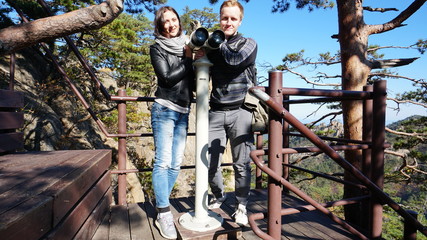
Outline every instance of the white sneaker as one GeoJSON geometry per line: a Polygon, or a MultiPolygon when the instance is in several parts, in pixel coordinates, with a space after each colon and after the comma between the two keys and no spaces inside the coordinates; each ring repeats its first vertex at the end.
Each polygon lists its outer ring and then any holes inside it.
{"type": "Polygon", "coordinates": [[[161,235],[165,238],[170,239],[176,239],[177,237],[177,233],[174,225],[173,216],[171,212],[169,211],[170,212],[160,213],[159,212],[157,219],[155,220],[155,224],[159,230],[161,235]]]}
{"type": "Polygon", "coordinates": [[[246,206],[242,204],[239,204],[237,209],[235,213],[233,213],[234,219],[237,224],[241,226],[248,226],[248,220],[246,206]]]}
{"type": "Polygon", "coordinates": [[[208,209],[215,209],[220,208],[220,207],[224,202],[226,199],[226,198],[224,195],[223,197],[216,199],[218,198],[213,198],[208,206],[208,209]]]}

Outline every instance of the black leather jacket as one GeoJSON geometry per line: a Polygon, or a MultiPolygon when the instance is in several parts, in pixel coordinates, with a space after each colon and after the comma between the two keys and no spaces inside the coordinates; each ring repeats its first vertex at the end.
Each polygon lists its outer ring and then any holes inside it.
{"type": "Polygon", "coordinates": [[[192,59],[184,57],[185,56],[180,57],[169,53],[162,48],[156,43],[150,46],[150,55],[152,64],[157,77],[158,85],[155,95],[158,98],[169,100],[183,107],[189,107],[192,97],[192,91],[194,88],[195,77],[192,63],[192,59]]]}

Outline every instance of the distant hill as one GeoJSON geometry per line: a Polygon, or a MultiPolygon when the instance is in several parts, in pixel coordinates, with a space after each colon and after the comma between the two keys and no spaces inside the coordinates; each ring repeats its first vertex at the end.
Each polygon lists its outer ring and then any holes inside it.
{"type": "Polygon", "coordinates": [[[402,120],[397,121],[387,125],[387,127],[393,130],[398,130],[401,126],[404,123],[413,120],[419,120],[423,118],[426,118],[426,116],[417,115],[413,115],[413,116],[408,117],[402,120]]]}

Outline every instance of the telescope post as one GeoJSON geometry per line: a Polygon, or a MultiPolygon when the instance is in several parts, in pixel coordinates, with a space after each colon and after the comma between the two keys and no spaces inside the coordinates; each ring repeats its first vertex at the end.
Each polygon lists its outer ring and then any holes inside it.
{"type": "Polygon", "coordinates": [[[209,211],[207,207],[208,201],[208,147],[209,121],[208,117],[209,109],[208,97],[209,91],[209,67],[213,65],[205,56],[193,62],[196,69],[196,116],[196,161],[195,165],[196,177],[195,183],[196,187],[195,198],[195,211],[186,213],[179,218],[179,222],[184,228],[195,231],[202,232],[216,229],[222,225],[223,219],[221,215],[212,211],[209,211]]]}

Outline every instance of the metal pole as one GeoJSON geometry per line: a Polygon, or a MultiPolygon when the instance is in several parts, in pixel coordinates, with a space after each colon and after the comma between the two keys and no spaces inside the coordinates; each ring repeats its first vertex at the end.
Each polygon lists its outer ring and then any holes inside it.
{"type": "Polygon", "coordinates": [[[209,73],[209,68],[212,64],[205,58],[200,61],[196,61],[194,64],[197,70],[197,75],[196,92],[197,96],[196,101],[196,134],[196,183],[195,210],[196,212],[195,217],[198,219],[203,219],[207,217],[208,187],[208,147],[209,125],[208,113],[209,113],[208,93],[209,73]]]}
{"type": "MultiPolygon", "coordinates": [[[[337,153],[335,152],[333,148],[325,143],[306,126],[298,120],[283,107],[283,105],[276,102],[266,93],[255,88],[252,92],[254,96],[255,96],[267,104],[270,110],[275,112],[279,115],[292,126],[298,130],[308,139],[323,152],[347,171],[348,171],[370,190],[381,202],[385,203],[389,206],[406,220],[414,225],[417,229],[425,235],[427,235],[427,229],[416,219],[407,212],[391,198],[380,189],[380,187],[375,184],[350,163],[343,158],[337,153]]],[[[251,157],[254,161],[254,155],[258,150],[251,151],[251,157]]],[[[267,174],[272,174],[269,170],[267,174]]],[[[385,96],[385,88],[383,94],[385,96]]],[[[384,149],[381,150],[384,154],[384,149]]],[[[382,131],[384,134],[384,127],[382,131]]],[[[260,168],[262,166],[257,164],[260,168]]]]}
{"type": "MultiPolygon", "coordinates": [[[[126,137],[118,137],[118,170],[126,170],[126,137]]],[[[118,102],[118,134],[125,134],[127,130],[126,129],[126,102],[118,102]]],[[[118,205],[126,205],[126,175],[127,174],[123,173],[118,175],[118,205]]],[[[117,92],[119,96],[126,96],[125,90],[121,89],[117,92]]]]}
{"type": "MultiPolygon", "coordinates": [[[[372,99],[365,99],[363,102],[363,129],[362,138],[364,142],[372,142],[373,108],[373,103],[372,99]]],[[[372,169],[371,168],[372,161],[371,160],[371,155],[372,153],[371,148],[362,150],[362,172],[367,178],[372,179],[371,174],[372,169]]],[[[362,217],[361,226],[365,229],[369,229],[372,225],[370,216],[369,200],[363,200],[361,204],[362,204],[362,217]]],[[[373,92],[373,85],[368,85],[364,87],[363,91],[373,92]]]]}
{"type": "MultiPolygon", "coordinates": [[[[283,140],[282,134],[283,130],[282,123],[282,117],[271,111],[269,111],[269,137],[268,146],[269,150],[268,159],[269,159],[268,164],[270,169],[280,176],[282,176],[282,168],[283,156],[281,152],[283,140]]],[[[268,183],[268,213],[269,217],[268,222],[268,233],[275,239],[281,239],[281,193],[282,195],[281,183],[269,176],[268,183]]],[[[281,92],[282,86],[282,77],[283,73],[280,71],[269,72],[269,95],[274,101],[283,105],[283,96],[281,92]]]]}
{"type": "Polygon", "coordinates": [[[196,178],[195,183],[196,187],[195,196],[195,212],[191,212],[184,214],[180,217],[179,222],[183,227],[195,231],[202,232],[212,230],[221,226],[223,220],[221,216],[207,209],[208,197],[208,149],[209,121],[208,117],[209,109],[208,95],[209,81],[209,67],[213,64],[205,57],[204,57],[194,62],[196,69],[196,118],[196,171],[196,178]]]}
{"type": "MultiPolygon", "coordinates": [[[[283,123],[283,148],[289,148],[290,141],[289,132],[289,123],[285,121],[283,123]]],[[[283,169],[283,178],[287,180],[289,180],[289,167],[286,166],[286,164],[289,164],[289,154],[284,154],[283,157],[283,164],[284,162],[283,169]]],[[[285,102],[284,107],[285,109],[289,111],[290,111],[290,104],[286,103],[285,102]]],[[[289,100],[289,95],[283,95],[283,99],[286,101],[287,100],[289,100]]],[[[289,192],[287,189],[284,189],[284,191],[289,192]]]]}
{"type": "MultiPolygon", "coordinates": [[[[384,174],[384,153],[385,131],[385,121],[386,99],[387,94],[386,89],[386,80],[382,80],[374,83],[373,100],[373,123],[372,140],[373,138],[372,147],[372,177],[372,181],[379,189],[383,190],[384,174]]],[[[381,239],[382,231],[382,213],[383,209],[382,202],[377,196],[373,196],[371,203],[372,223],[372,239],[381,239]]]]}
{"type": "MultiPolygon", "coordinates": [[[[255,175],[256,173],[255,182],[255,188],[258,189],[262,189],[262,170],[257,167],[256,166],[255,175]]],[[[263,149],[263,134],[256,134],[256,149],[261,150],[263,149]]]]}
{"type": "MultiPolygon", "coordinates": [[[[413,226],[413,224],[407,221],[404,221],[404,240],[416,240],[417,238],[417,228],[413,226]]],[[[411,215],[412,215],[416,220],[418,216],[418,213],[414,211],[410,210],[407,210],[407,212],[411,215]]]]}
{"type": "MultiPolygon", "coordinates": [[[[363,103],[363,130],[362,137],[364,142],[370,142],[372,141],[373,115],[373,100],[371,99],[366,99],[363,103]]],[[[364,149],[363,152],[362,173],[363,172],[365,176],[371,179],[371,149],[364,149]]],[[[373,86],[371,85],[367,85],[369,86],[364,86],[364,91],[372,92],[373,90],[373,86]]]]}

